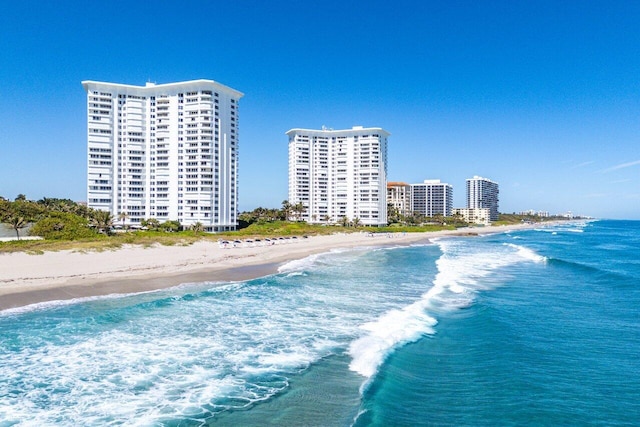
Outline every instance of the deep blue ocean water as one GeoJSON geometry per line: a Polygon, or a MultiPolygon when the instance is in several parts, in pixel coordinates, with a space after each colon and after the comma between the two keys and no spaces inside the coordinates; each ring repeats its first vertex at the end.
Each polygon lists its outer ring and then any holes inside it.
{"type": "Polygon", "coordinates": [[[51,303],[0,312],[0,426],[20,425],[259,426],[266,425],[353,426],[640,425],[640,221],[593,221],[489,236],[439,239],[428,244],[403,247],[337,251],[285,264],[278,274],[245,282],[190,284],[159,292],[51,303]]]}

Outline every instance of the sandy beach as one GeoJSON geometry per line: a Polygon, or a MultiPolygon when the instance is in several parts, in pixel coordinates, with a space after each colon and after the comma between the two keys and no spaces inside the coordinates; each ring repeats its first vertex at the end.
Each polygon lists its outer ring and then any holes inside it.
{"type": "Polygon", "coordinates": [[[94,252],[77,252],[71,251],[49,252],[39,255],[23,253],[12,253],[0,254],[0,310],[42,302],[103,295],[140,292],[162,289],[186,283],[246,280],[274,273],[285,262],[340,248],[369,247],[391,245],[403,245],[422,242],[438,237],[477,234],[487,234],[541,226],[537,225],[516,225],[512,226],[488,227],[424,233],[337,233],[332,235],[282,240],[273,245],[243,243],[236,246],[221,247],[218,243],[204,240],[188,246],[160,246],[148,247],[130,246],[112,251],[94,252]]]}

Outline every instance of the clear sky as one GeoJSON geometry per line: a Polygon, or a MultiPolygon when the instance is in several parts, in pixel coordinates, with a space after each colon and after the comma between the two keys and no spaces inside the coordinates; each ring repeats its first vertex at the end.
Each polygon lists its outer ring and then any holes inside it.
{"type": "Polygon", "coordinates": [[[464,206],[465,179],[478,174],[500,183],[500,208],[504,213],[532,209],[616,218],[640,219],[640,1],[350,1],[244,1],[0,1],[0,195],[11,199],[22,192],[30,199],[53,197],[86,200],[86,96],[80,81],[93,80],[138,85],[210,78],[245,93],[240,105],[240,211],[259,207],[279,207],[287,195],[287,130],[294,128],[322,128],[381,127],[389,131],[388,180],[415,183],[437,178],[454,186],[454,206],[464,206]]]}

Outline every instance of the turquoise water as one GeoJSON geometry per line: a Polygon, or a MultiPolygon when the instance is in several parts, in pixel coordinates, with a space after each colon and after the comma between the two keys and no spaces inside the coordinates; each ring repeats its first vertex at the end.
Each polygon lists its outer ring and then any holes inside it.
{"type": "Polygon", "coordinates": [[[0,425],[141,425],[192,426],[215,425],[406,426],[425,425],[638,425],[640,421],[640,221],[599,221],[482,237],[438,239],[432,243],[400,248],[367,249],[333,252],[286,264],[276,275],[239,283],[188,284],[162,292],[44,304],[0,313],[0,425]]]}

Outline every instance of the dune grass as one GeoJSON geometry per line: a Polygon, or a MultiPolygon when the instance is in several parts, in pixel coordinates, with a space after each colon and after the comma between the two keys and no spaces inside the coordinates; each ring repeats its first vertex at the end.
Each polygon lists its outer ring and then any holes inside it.
{"type": "Polygon", "coordinates": [[[417,227],[383,227],[379,228],[367,227],[350,227],[313,225],[302,222],[274,221],[273,222],[255,223],[238,231],[219,233],[196,233],[190,230],[178,232],[150,231],[134,231],[107,236],[101,235],[89,239],[69,240],[24,240],[4,242],[0,242],[0,253],[23,252],[36,255],[52,251],[70,250],[79,252],[86,251],[103,251],[116,250],[126,245],[149,247],[156,245],[173,246],[185,246],[201,240],[217,241],[221,239],[231,240],[236,239],[299,236],[328,235],[336,233],[369,232],[418,232],[435,231],[455,228],[451,226],[444,226],[430,225],[417,227]]]}

